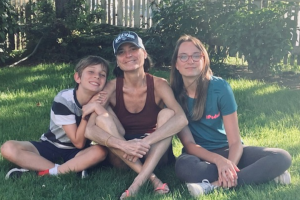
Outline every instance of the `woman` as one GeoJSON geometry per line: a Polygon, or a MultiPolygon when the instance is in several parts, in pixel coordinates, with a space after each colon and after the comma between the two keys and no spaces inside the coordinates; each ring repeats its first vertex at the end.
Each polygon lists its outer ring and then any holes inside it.
{"type": "Polygon", "coordinates": [[[91,115],[90,123],[86,136],[95,141],[108,147],[117,156],[109,155],[111,163],[117,167],[123,167],[123,161],[138,174],[131,186],[122,194],[121,199],[134,195],[139,189],[142,184],[148,179],[153,183],[156,193],[168,193],[169,189],[166,183],[164,184],[152,173],[158,163],[165,164],[171,160],[168,154],[171,150],[170,146],[173,135],[179,132],[183,127],[187,125],[187,119],[182,109],[176,100],[171,89],[166,80],[146,73],[150,67],[150,61],[141,39],[136,33],[129,31],[120,34],[114,39],[113,44],[114,52],[116,56],[116,64],[114,73],[117,78],[109,82],[104,90],[107,94],[108,103],[111,105],[116,116],[120,121],[125,130],[125,134],[121,132],[122,129],[111,120],[115,117],[104,116],[100,116],[95,119],[95,115],[91,115]],[[138,150],[128,150],[134,148],[138,145],[129,145],[134,142],[140,145],[138,150]],[[143,165],[138,158],[143,158],[143,165]],[[124,143],[124,138],[129,141],[124,143]],[[167,108],[162,109],[165,105],[167,108]]]}
{"type": "Polygon", "coordinates": [[[178,39],[173,55],[171,65],[171,86],[178,101],[186,113],[189,123],[178,135],[184,147],[183,154],[178,157],[175,166],[176,174],[181,180],[186,182],[190,195],[197,196],[208,193],[217,187],[229,188],[239,186],[244,184],[263,183],[271,180],[277,177],[275,181],[286,184],[290,183],[290,176],[287,170],[291,164],[291,157],[288,152],[281,149],[245,146],[242,144],[238,124],[237,111],[237,107],[232,90],[227,82],[220,78],[213,76],[210,67],[210,63],[207,52],[201,42],[196,38],[188,35],[184,35],[178,39]]]}

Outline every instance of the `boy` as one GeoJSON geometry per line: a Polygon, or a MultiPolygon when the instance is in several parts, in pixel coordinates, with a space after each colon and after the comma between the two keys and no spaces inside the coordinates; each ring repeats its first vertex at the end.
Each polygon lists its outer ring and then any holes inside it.
{"type": "Polygon", "coordinates": [[[99,95],[95,95],[103,89],[106,83],[109,70],[108,62],[102,58],[97,56],[89,56],[80,60],[75,69],[74,79],[76,83],[76,87],[71,89],[67,89],[60,91],[54,99],[51,110],[50,121],[50,126],[48,131],[42,135],[39,142],[33,141],[17,141],[11,140],[4,143],[1,147],[1,153],[3,157],[21,167],[22,169],[15,168],[7,172],[6,179],[16,172],[18,173],[30,170],[38,171],[38,175],[42,176],[48,174],[55,175],[71,171],[78,172],[83,171],[82,176],[84,177],[84,170],[106,159],[107,151],[105,147],[98,145],[90,145],[91,141],[85,138],[84,134],[89,114],[94,112],[98,115],[102,114],[104,110],[100,104],[99,95]],[[62,158],[64,163],[60,165],[54,163],[62,158]]]}

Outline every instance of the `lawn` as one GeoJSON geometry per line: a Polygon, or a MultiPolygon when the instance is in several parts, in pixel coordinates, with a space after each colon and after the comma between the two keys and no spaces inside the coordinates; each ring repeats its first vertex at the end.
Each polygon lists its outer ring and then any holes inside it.
{"type": "MultiPolygon", "coordinates": [[[[252,145],[283,148],[290,152],[293,158],[293,162],[290,171],[293,183],[287,186],[277,185],[272,182],[260,185],[253,185],[231,190],[217,190],[212,193],[200,198],[207,200],[244,199],[260,199],[299,199],[300,175],[300,90],[293,90],[262,82],[243,79],[233,79],[227,77],[235,95],[238,106],[238,112],[240,129],[243,140],[246,145],[252,145]]],[[[58,65],[42,64],[37,66],[0,69],[0,144],[8,140],[38,140],[41,134],[46,131],[49,125],[50,109],[54,97],[61,89],[74,87],[73,74],[73,65],[64,64],[58,65]]],[[[14,200],[19,199],[25,200],[30,199],[101,199],[105,200],[112,199],[118,199],[121,194],[131,183],[136,175],[133,171],[123,170],[118,170],[107,167],[100,167],[91,171],[88,178],[82,180],[74,173],[53,177],[47,176],[38,178],[34,172],[25,173],[20,179],[12,180],[4,180],[5,175],[9,169],[16,166],[3,159],[0,155],[0,200],[10,199],[14,200]]],[[[138,195],[134,199],[192,199],[187,190],[186,186],[175,177],[173,165],[154,170],[158,177],[169,184],[172,193],[161,196],[154,196],[152,184],[147,183],[142,187],[138,195]]],[[[180,143],[175,137],[173,141],[175,155],[179,156],[181,149],[180,143]]],[[[168,78],[169,71],[152,70],[152,74],[168,78]]]]}

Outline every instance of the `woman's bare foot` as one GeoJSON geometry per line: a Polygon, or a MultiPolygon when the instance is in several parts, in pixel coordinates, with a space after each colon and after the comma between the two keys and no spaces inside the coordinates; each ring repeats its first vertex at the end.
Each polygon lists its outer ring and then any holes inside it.
{"type": "Polygon", "coordinates": [[[124,194],[123,192],[120,198],[120,200],[121,200],[125,199],[129,197],[133,197],[138,191],[140,187],[143,184],[138,182],[140,181],[136,181],[138,180],[136,178],[134,181],[127,190],[125,190],[124,194]]]}
{"type": "Polygon", "coordinates": [[[164,183],[154,175],[153,174],[150,178],[150,179],[152,183],[154,188],[155,188],[154,190],[156,194],[164,194],[169,193],[170,190],[167,184],[165,183],[164,183]]]}
{"type": "Polygon", "coordinates": [[[132,196],[129,191],[130,190],[125,190],[124,194],[123,192],[120,198],[120,200],[122,200],[132,196]]]}

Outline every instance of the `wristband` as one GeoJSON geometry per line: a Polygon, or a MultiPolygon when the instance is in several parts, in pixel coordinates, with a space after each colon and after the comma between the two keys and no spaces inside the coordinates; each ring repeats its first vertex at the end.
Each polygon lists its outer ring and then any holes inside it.
{"type": "Polygon", "coordinates": [[[108,147],[107,144],[108,140],[113,136],[111,135],[106,139],[105,144],[105,146],[108,147]]]}

